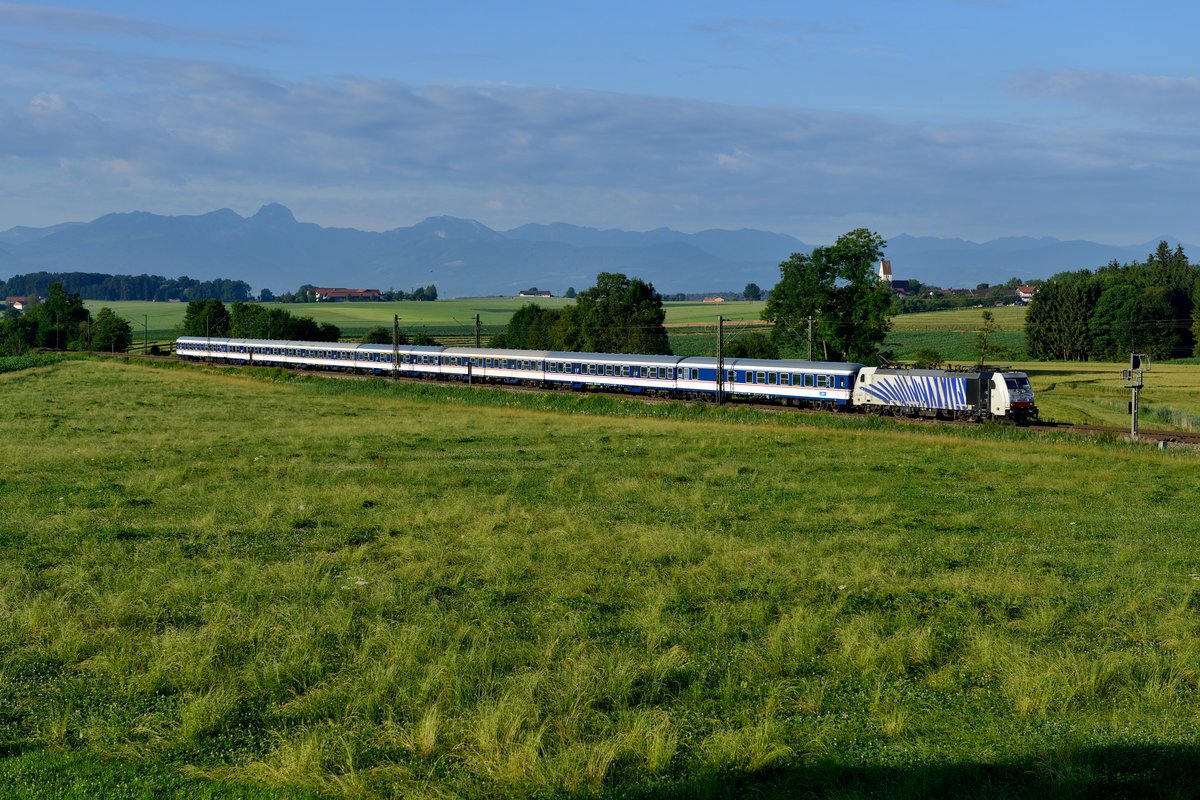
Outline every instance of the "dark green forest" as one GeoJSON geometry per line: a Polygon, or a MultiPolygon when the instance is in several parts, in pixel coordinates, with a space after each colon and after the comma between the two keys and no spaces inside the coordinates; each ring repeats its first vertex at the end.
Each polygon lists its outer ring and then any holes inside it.
{"type": "Polygon", "coordinates": [[[201,281],[184,276],[173,278],[151,275],[114,275],[80,272],[58,273],[38,272],[14,276],[0,283],[0,296],[46,296],[52,284],[60,284],[66,292],[80,295],[84,300],[119,301],[189,301],[213,298],[226,302],[251,300],[250,287],[245,281],[224,279],[201,281]]]}
{"type": "Polygon", "coordinates": [[[1200,267],[1190,264],[1181,246],[1171,249],[1164,240],[1144,262],[1121,265],[1115,261],[1100,269],[1060,273],[1045,283],[1034,297],[1026,319],[1027,350],[1032,357],[1040,359],[1093,360],[1122,361],[1134,352],[1149,354],[1155,358],[1182,358],[1200,354],[1200,267]]]}

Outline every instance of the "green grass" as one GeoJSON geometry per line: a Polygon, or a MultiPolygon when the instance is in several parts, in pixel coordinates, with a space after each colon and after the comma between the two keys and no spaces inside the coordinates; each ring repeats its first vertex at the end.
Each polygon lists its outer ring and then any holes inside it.
{"type": "Polygon", "coordinates": [[[0,776],[24,774],[31,760],[70,776],[103,766],[97,793],[142,773],[166,794],[234,785],[352,797],[625,797],[875,795],[1095,796],[1110,791],[1185,794],[1197,760],[1195,707],[1200,684],[1200,577],[1193,511],[1200,496],[1195,454],[980,426],[957,432],[835,415],[801,415],[440,386],[318,380],[265,369],[252,373],[76,360],[0,375],[0,424],[9,434],[0,443],[0,776]]]}

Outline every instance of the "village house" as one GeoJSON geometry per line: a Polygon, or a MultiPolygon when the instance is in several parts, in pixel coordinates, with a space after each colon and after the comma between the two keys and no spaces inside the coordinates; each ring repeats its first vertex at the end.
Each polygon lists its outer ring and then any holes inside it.
{"type": "Polygon", "coordinates": [[[23,310],[38,300],[37,296],[7,296],[4,301],[8,307],[19,311],[23,310]]]}
{"type": "Polygon", "coordinates": [[[312,287],[308,289],[308,294],[311,299],[317,302],[360,301],[378,301],[382,299],[380,289],[336,288],[312,287]]]}

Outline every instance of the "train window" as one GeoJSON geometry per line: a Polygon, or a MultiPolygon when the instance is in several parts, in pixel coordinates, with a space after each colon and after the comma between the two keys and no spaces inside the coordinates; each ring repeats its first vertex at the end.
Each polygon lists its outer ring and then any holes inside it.
{"type": "Polygon", "coordinates": [[[733,370],[727,370],[727,381],[730,383],[736,383],[736,372],[733,370]]]}
{"type": "Polygon", "coordinates": [[[762,372],[758,372],[756,375],[756,383],[762,384],[766,384],[766,374],[762,372]]]}
{"type": "Polygon", "coordinates": [[[812,388],[814,385],[814,374],[804,374],[804,386],[812,388]]]}
{"type": "Polygon", "coordinates": [[[768,383],[772,385],[777,385],[779,376],[778,373],[768,373],[768,383]]]}
{"type": "Polygon", "coordinates": [[[621,377],[630,377],[630,367],[626,365],[621,367],[621,377]]]}
{"type": "Polygon", "coordinates": [[[818,388],[829,388],[830,384],[830,376],[826,375],[818,375],[816,378],[816,384],[818,388]]]}

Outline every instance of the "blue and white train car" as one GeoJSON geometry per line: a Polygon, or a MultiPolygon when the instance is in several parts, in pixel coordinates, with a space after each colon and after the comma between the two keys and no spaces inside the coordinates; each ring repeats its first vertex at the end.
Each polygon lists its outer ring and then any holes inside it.
{"type": "Polygon", "coordinates": [[[726,375],[725,392],[731,396],[758,397],[781,400],[794,405],[819,405],[843,407],[851,402],[855,377],[863,365],[850,362],[812,362],[789,360],[735,359],[725,361],[726,375]]]}

